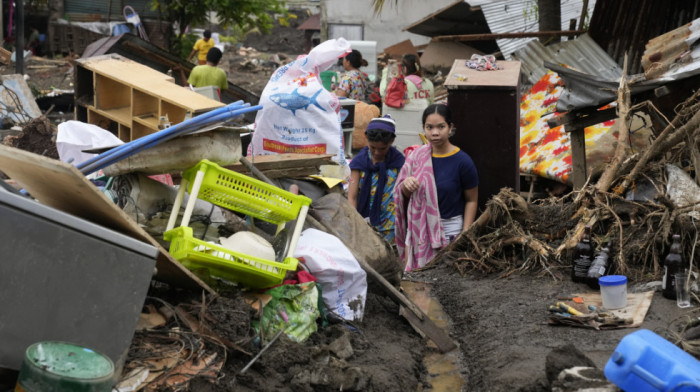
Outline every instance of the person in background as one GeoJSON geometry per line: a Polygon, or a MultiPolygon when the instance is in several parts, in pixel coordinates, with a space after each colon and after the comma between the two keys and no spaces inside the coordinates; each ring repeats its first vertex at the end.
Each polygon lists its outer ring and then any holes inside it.
{"type": "Polygon", "coordinates": [[[25,50],[31,50],[32,54],[38,55],[38,49],[41,42],[40,37],[40,33],[35,27],[31,26],[30,29],[30,33],[26,40],[25,46],[25,50]]]}
{"type": "Polygon", "coordinates": [[[348,195],[348,200],[369,223],[380,232],[385,239],[391,244],[395,244],[394,237],[395,207],[393,194],[394,188],[399,171],[405,162],[404,157],[392,144],[395,139],[395,122],[389,114],[383,117],[375,118],[370,121],[365,132],[367,139],[368,145],[360,150],[350,163],[351,174],[348,195]]]}
{"type": "Polygon", "coordinates": [[[193,68],[187,81],[191,86],[196,87],[215,86],[219,89],[219,93],[228,88],[227,74],[217,66],[222,56],[222,53],[218,48],[214,47],[208,51],[206,58],[207,61],[205,65],[198,65],[193,68]]]}
{"type": "Polygon", "coordinates": [[[367,61],[363,59],[361,53],[357,50],[353,50],[342,59],[342,63],[345,73],[340,77],[338,85],[334,92],[336,96],[348,98],[361,101],[365,101],[365,97],[368,89],[368,82],[367,78],[359,69],[360,67],[368,65],[367,61]]]}
{"type": "MultiPolygon", "coordinates": [[[[402,56],[400,65],[402,73],[406,82],[407,93],[406,96],[408,101],[421,99],[426,101],[428,105],[432,104],[434,100],[434,87],[432,82],[428,79],[424,77],[421,68],[418,57],[413,54],[406,54],[402,56]]],[[[382,76],[380,84],[380,95],[384,97],[389,83],[388,70],[389,67],[385,67],[382,72],[382,76]]]]}
{"type": "Polygon", "coordinates": [[[472,224],[476,216],[478,196],[478,177],[475,165],[470,157],[449,141],[449,137],[453,134],[454,128],[450,109],[444,104],[432,104],[424,110],[422,118],[423,130],[429,143],[419,147],[408,155],[405,164],[399,174],[394,192],[396,208],[396,242],[400,257],[405,263],[405,271],[423,267],[441,249],[472,224]]]}
{"type": "Polygon", "coordinates": [[[214,47],[215,44],[213,39],[211,39],[211,31],[206,29],[203,33],[203,38],[197,40],[193,47],[193,49],[187,59],[189,62],[196,52],[198,56],[198,65],[205,65],[207,62],[207,55],[210,49],[214,47]]]}

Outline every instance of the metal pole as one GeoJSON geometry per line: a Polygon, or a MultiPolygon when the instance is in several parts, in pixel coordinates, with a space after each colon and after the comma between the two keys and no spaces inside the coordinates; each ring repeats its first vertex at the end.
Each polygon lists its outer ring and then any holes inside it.
{"type": "Polygon", "coordinates": [[[16,0],[16,17],[15,46],[16,68],[16,73],[23,75],[24,73],[24,27],[24,4],[23,0],[16,0]]]}

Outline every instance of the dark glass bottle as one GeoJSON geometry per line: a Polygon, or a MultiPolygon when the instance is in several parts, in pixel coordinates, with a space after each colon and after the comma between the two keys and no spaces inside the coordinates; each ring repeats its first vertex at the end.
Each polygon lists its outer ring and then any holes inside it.
{"type": "Polygon", "coordinates": [[[662,293],[664,297],[671,299],[676,299],[675,275],[685,269],[682,261],[681,252],[680,235],[674,234],[672,238],[672,244],[669,252],[664,261],[664,273],[662,283],[662,293]]]}
{"type": "Polygon", "coordinates": [[[594,250],[590,243],[591,235],[591,230],[589,226],[585,226],[581,240],[574,250],[574,256],[572,266],[572,280],[575,282],[582,283],[586,281],[588,270],[591,264],[594,250]]]}
{"type": "Polygon", "coordinates": [[[598,289],[599,285],[598,279],[602,276],[604,276],[608,270],[609,248],[607,242],[602,245],[601,250],[592,262],[587,274],[587,278],[586,282],[591,288],[598,289]]]}

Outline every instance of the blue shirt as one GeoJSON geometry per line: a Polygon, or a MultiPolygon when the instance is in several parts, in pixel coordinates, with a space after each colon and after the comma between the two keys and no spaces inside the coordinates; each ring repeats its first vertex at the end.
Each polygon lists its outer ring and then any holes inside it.
{"type": "Polygon", "coordinates": [[[459,215],[463,215],[466,203],[464,195],[464,191],[478,186],[478,176],[476,168],[470,156],[458,148],[451,152],[445,155],[437,155],[433,154],[432,160],[436,185],[440,215],[442,219],[448,219],[459,215]]]}

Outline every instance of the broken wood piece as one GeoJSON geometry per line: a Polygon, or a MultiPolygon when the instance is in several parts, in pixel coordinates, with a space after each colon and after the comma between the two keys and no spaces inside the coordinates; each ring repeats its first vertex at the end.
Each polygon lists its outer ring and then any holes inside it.
{"type": "Polygon", "coordinates": [[[623,70],[618,91],[618,97],[617,101],[618,107],[618,119],[617,121],[619,132],[616,149],[613,158],[604,171],[595,186],[596,192],[607,192],[610,186],[616,178],[617,171],[625,158],[629,152],[628,139],[629,141],[629,130],[628,126],[630,102],[630,90],[627,78],[628,59],[627,54],[625,54],[623,66],[623,70]]]}
{"type": "MultiPolygon", "coordinates": [[[[390,297],[397,303],[403,306],[408,310],[406,313],[411,315],[405,318],[408,320],[413,320],[412,324],[418,328],[430,339],[437,345],[440,351],[444,353],[456,348],[456,345],[448,335],[434,324],[432,320],[428,317],[408,298],[387,281],[383,276],[362,259],[357,257],[354,251],[348,247],[351,252],[365,272],[376,280],[390,297]]],[[[333,235],[343,241],[333,228],[329,227],[309,215],[306,220],[313,226],[318,229],[333,235]]]]}
{"type": "Polygon", "coordinates": [[[515,39],[520,38],[543,37],[577,36],[586,33],[586,30],[571,30],[567,31],[548,31],[526,32],[504,33],[473,34],[437,36],[432,38],[432,42],[447,41],[459,41],[463,42],[470,41],[485,41],[499,39],[515,39]]]}
{"type": "MultiPolygon", "coordinates": [[[[258,155],[246,157],[248,161],[267,177],[271,179],[289,177],[304,177],[319,174],[321,165],[334,164],[331,159],[332,155],[326,154],[293,154],[268,155],[258,155]]],[[[245,165],[241,163],[227,166],[225,168],[247,175],[252,175],[249,168],[245,165]]]]}

